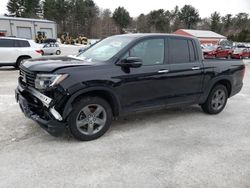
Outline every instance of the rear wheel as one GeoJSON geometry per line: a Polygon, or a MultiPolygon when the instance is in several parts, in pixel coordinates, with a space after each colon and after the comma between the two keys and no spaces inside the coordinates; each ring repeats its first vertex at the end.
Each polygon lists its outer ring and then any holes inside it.
{"type": "Polygon", "coordinates": [[[60,55],[61,53],[60,49],[59,51],[58,49],[56,52],[56,55],[60,55]]]}
{"type": "Polygon", "coordinates": [[[110,106],[104,99],[97,97],[87,97],[79,101],[73,106],[73,110],[69,117],[69,128],[73,136],[77,139],[81,141],[88,141],[96,139],[102,136],[110,127],[112,119],[112,111],[110,106]]]}
{"type": "Polygon", "coordinates": [[[227,59],[231,59],[231,55],[229,54],[228,53],[227,59]]]}
{"type": "Polygon", "coordinates": [[[206,113],[211,114],[217,114],[221,112],[225,107],[227,102],[228,97],[228,93],[227,89],[224,85],[218,84],[220,85],[216,85],[211,91],[205,103],[201,105],[202,110],[206,113]]]}
{"type": "Polygon", "coordinates": [[[25,60],[30,59],[30,57],[21,57],[17,59],[16,63],[15,68],[19,68],[20,66],[25,60]]]}

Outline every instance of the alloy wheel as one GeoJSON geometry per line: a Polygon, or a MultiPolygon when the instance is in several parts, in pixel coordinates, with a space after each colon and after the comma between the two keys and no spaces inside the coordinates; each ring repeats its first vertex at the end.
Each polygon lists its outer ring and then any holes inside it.
{"type": "Polygon", "coordinates": [[[85,106],[79,113],[76,120],[76,125],[78,130],[83,134],[88,135],[92,135],[98,133],[104,126],[107,120],[107,114],[105,110],[101,105],[97,104],[92,104],[85,106]]]}
{"type": "Polygon", "coordinates": [[[212,108],[215,110],[221,110],[219,109],[223,108],[224,105],[226,101],[226,95],[224,91],[225,90],[219,89],[216,91],[215,91],[214,95],[213,95],[211,103],[212,103],[212,108]]]}

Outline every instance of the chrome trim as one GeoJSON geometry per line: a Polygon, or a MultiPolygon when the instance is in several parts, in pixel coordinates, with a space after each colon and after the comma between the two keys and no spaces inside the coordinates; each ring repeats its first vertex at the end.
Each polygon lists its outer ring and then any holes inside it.
{"type": "Polygon", "coordinates": [[[158,72],[159,74],[168,73],[170,71],[168,70],[159,70],[158,72]]]}
{"type": "Polygon", "coordinates": [[[50,111],[51,113],[55,118],[56,119],[59,121],[62,121],[63,119],[61,115],[60,116],[59,112],[56,111],[54,107],[54,105],[51,109],[50,107],[50,111]]]}
{"type": "Polygon", "coordinates": [[[31,87],[28,87],[29,92],[39,99],[46,107],[49,107],[52,100],[52,99],[41,93],[35,89],[31,87]]]}
{"type": "Polygon", "coordinates": [[[192,70],[200,70],[200,67],[193,67],[192,70]]]}

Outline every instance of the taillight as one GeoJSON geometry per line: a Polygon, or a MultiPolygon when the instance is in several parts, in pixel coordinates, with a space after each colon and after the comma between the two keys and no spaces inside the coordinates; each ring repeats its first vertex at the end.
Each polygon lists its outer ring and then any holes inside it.
{"type": "Polygon", "coordinates": [[[42,52],[42,50],[34,50],[38,53],[41,54],[42,52]]]}

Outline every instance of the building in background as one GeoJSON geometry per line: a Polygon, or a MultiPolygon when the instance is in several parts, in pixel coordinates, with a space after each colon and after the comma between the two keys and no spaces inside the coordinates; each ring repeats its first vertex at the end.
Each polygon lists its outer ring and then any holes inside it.
{"type": "Polygon", "coordinates": [[[40,19],[36,19],[22,18],[12,17],[0,16],[0,36],[10,36],[22,38],[31,39],[35,39],[37,34],[37,32],[43,32],[45,33],[47,38],[51,38],[56,39],[57,37],[57,24],[53,21],[46,20],[40,19]]]}
{"type": "Polygon", "coordinates": [[[200,40],[201,44],[213,44],[215,45],[219,43],[220,41],[228,39],[224,36],[219,34],[212,31],[204,30],[196,30],[184,29],[180,29],[176,31],[175,30],[174,34],[178,34],[180,35],[196,37],[200,40]]]}

